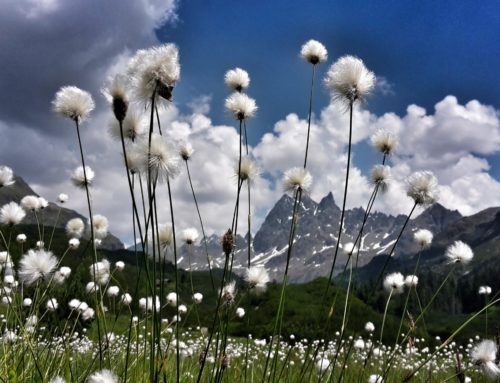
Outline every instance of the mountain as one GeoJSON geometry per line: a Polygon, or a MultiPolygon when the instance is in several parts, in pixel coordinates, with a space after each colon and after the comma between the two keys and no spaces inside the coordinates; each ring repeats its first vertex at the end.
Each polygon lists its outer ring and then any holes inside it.
{"type": "MultiPolygon", "coordinates": [[[[290,281],[297,283],[307,282],[317,277],[328,276],[332,264],[338,233],[341,211],[335,202],[331,192],[318,203],[307,196],[303,196],[299,209],[299,221],[290,261],[289,276],[290,281]]],[[[285,193],[269,212],[260,228],[255,234],[251,248],[252,252],[252,265],[261,265],[267,267],[273,279],[280,280],[286,263],[290,228],[294,199],[285,193]]],[[[403,215],[394,216],[374,211],[367,219],[362,238],[358,266],[365,266],[375,257],[389,252],[407,217],[403,215]]],[[[410,221],[397,247],[396,256],[400,258],[409,257],[419,249],[413,244],[413,234],[416,230],[425,228],[435,233],[441,232],[462,217],[458,211],[451,211],[439,204],[435,204],[410,221]]],[[[347,259],[346,255],[342,250],[343,245],[354,241],[360,230],[365,213],[364,208],[355,208],[346,211],[342,236],[335,269],[335,275],[342,271],[347,259]]],[[[236,249],[233,270],[242,274],[246,267],[248,254],[246,238],[241,237],[236,249]]],[[[219,237],[213,236],[208,239],[210,256],[218,266],[224,265],[219,237]]],[[[193,269],[199,270],[207,267],[206,254],[203,246],[197,246],[191,255],[191,264],[193,269]]],[[[182,268],[190,265],[181,265],[182,268]]]]}
{"type": "MultiPolygon", "coordinates": [[[[64,228],[66,224],[70,219],[76,218],[80,218],[85,222],[89,221],[87,218],[75,211],[50,202],[48,206],[37,213],[40,223],[47,227],[51,227],[64,228]]],[[[0,206],[13,201],[19,203],[24,196],[31,195],[40,196],[20,177],[16,175],[14,184],[7,187],[0,188],[0,206]]],[[[108,250],[116,250],[125,248],[123,244],[116,236],[109,233],[107,237],[102,241],[101,248],[108,250]]],[[[33,212],[27,212],[26,217],[23,219],[22,224],[32,224],[37,225],[37,218],[33,212]]],[[[89,233],[85,233],[83,239],[90,239],[89,233]]]]}

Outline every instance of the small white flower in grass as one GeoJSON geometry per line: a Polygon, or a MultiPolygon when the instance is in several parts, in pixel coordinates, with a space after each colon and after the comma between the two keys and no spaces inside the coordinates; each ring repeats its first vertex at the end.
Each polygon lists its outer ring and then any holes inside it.
{"type": "Polygon", "coordinates": [[[12,297],[8,296],[3,296],[1,299],[2,304],[6,306],[10,305],[12,302],[12,297]]]}
{"type": "Polygon", "coordinates": [[[38,322],[38,317],[35,315],[30,315],[26,320],[26,325],[32,326],[36,326],[36,325],[38,322]]]}
{"type": "Polygon", "coordinates": [[[384,129],[379,129],[371,138],[371,142],[372,146],[376,148],[378,151],[387,156],[391,155],[394,151],[398,144],[397,137],[392,133],[384,129]]]}
{"type": "Polygon", "coordinates": [[[249,286],[250,289],[255,289],[259,292],[264,292],[270,279],[269,275],[266,269],[262,266],[254,266],[247,269],[245,275],[245,280],[249,286]]]}
{"type": "Polygon", "coordinates": [[[146,103],[150,102],[154,92],[157,97],[160,96],[169,101],[172,99],[172,92],[176,82],[180,79],[179,51],[175,44],[170,43],[145,50],[139,50],[129,62],[128,72],[132,79],[133,90],[136,97],[146,103]]]}
{"type": "Polygon", "coordinates": [[[148,174],[149,171],[153,180],[158,178],[158,181],[166,181],[168,177],[171,179],[178,175],[180,171],[180,157],[177,150],[162,137],[158,134],[153,134],[151,140],[151,147],[149,148],[148,140],[143,140],[140,145],[141,145],[142,165],[144,174],[148,174]]]}
{"type": "MultiPolygon", "coordinates": [[[[147,131],[147,121],[144,115],[136,110],[135,109],[131,109],[122,123],[123,137],[125,142],[133,142],[144,135],[147,131]]],[[[121,132],[119,123],[115,121],[111,122],[109,132],[112,138],[116,139],[119,142],[121,142],[121,132]]]]}
{"type": "Polygon", "coordinates": [[[453,263],[460,263],[465,264],[469,263],[472,259],[474,255],[472,249],[468,245],[461,241],[455,241],[453,244],[448,246],[445,253],[446,257],[453,263]]]}
{"type": "Polygon", "coordinates": [[[199,236],[198,231],[194,228],[189,228],[182,231],[182,240],[188,245],[192,245],[196,241],[199,236]]]}
{"type": "Polygon", "coordinates": [[[418,285],[418,281],[419,281],[418,277],[414,275],[407,275],[405,279],[405,285],[410,288],[414,288],[418,285]]]}
{"type": "Polygon", "coordinates": [[[91,274],[91,279],[100,285],[105,285],[109,281],[110,275],[110,264],[108,260],[104,259],[101,261],[93,264],[89,266],[90,276],[91,274]]]}
{"type": "Polygon", "coordinates": [[[130,305],[132,301],[132,296],[128,293],[126,293],[121,296],[120,303],[121,303],[128,306],[129,305],[130,305]]]}
{"type": "Polygon", "coordinates": [[[109,286],[106,293],[108,297],[114,297],[118,296],[120,290],[118,286],[109,286]]]}
{"type": "Polygon", "coordinates": [[[316,366],[320,373],[320,374],[324,374],[330,366],[331,362],[327,359],[325,358],[321,358],[316,361],[316,366]]]}
{"type": "Polygon", "coordinates": [[[472,379],[471,378],[466,376],[464,379],[464,383],[472,383],[472,379]]]}
{"type": "Polygon", "coordinates": [[[237,68],[229,70],[225,73],[224,80],[226,85],[233,91],[240,92],[248,87],[250,83],[250,78],[247,71],[240,68],[237,68]]]}
{"type": "Polygon", "coordinates": [[[62,204],[66,203],[67,202],[69,197],[68,196],[67,194],[66,194],[63,193],[59,194],[58,198],[58,202],[62,204]]]}
{"type": "Polygon", "coordinates": [[[6,265],[9,261],[10,263],[10,256],[8,252],[4,251],[3,251],[1,252],[0,253],[0,265],[6,265]]]}
{"type": "Polygon", "coordinates": [[[80,89],[74,86],[64,86],[56,93],[55,98],[52,102],[54,110],[61,115],[76,121],[83,121],[95,107],[95,105],[91,95],[87,92],[80,89]]]}
{"type": "Polygon", "coordinates": [[[225,106],[228,112],[231,113],[236,120],[243,120],[248,119],[254,116],[258,108],[257,108],[255,100],[249,97],[245,94],[239,93],[234,93],[228,97],[225,102],[225,106]]]}
{"type": "Polygon", "coordinates": [[[89,293],[93,293],[99,290],[99,286],[94,282],[88,282],[86,286],[86,292],[89,293]]]}
{"type": "Polygon", "coordinates": [[[89,383],[118,383],[118,376],[116,375],[111,371],[107,369],[103,369],[103,370],[95,372],[91,375],[89,377],[87,381],[89,383]]]}
{"type": "Polygon", "coordinates": [[[426,248],[430,246],[432,242],[433,236],[432,232],[428,230],[424,229],[420,229],[414,233],[414,240],[416,244],[423,248],[426,248]]]}
{"type": "Polygon", "coordinates": [[[82,166],[78,166],[74,171],[72,177],[71,175],[71,179],[73,183],[76,187],[84,189],[86,185],[89,187],[91,186],[95,176],[94,172],[89,166],[85,166],[85,172],[83,167],[82,166]]]}
{"type": "Polygon", "coordinates": [[[29,195],[24,197],[23,197],[20,202],[22,207],[26,210],[31,211],[37,211],[41,208],[40,201],[38,197],[33,195],[29,195]]]}
{"type": "Polygon", "coordinates": [[[155,298],[150,297],[144,298],[139,299],[139,306],[143,312],[152,312],[153,310],[153,304],[156,308],[156,310],[160,310],[160,300],[158,296],[155,296],[155,298]]]}
{"type": "Polygon", "coordinates": [[[75,310],[79,308],[81,304],[81,301],[77,299],[71,299],[68,304],[68,305],[71,310],[75,310]]]}
{"type": "Polygon", "coordinates": [[[406,181],[407,185],[407,195],[414,200],[415,203],[419,205],[430,205],[437,201],[438,197],[438,183],[437,179],[432,172],[428,171],[418,171],[409,176],[406,181]]]}
{"type": "Polygon", "coordinates": [[[486,295],[486,296],[490,295],[492,291],[491,287],[487,286],[480,286],[478,292],[479,295],[486,295]]]}
{"type": "Polygon", "coordinates": [[[222,297],[223,304],[229,305],[233,303],[236,295],[236,283],[235,281],[231,281],[223,287],[222,292],[221,299],[222,297]]]}
{"type": "Polygon", "coordinates": [[[369,376],[368,383],[383,383],[383,377],[379,375],[373,374],[369,376]]]}
{"type": "Polygon", "coordinates": [[[46,306],[47,310],[49,311],[53,311],[57,310],[57,309],[59,305],[56,299],[55,298],[51,298],[47,301],[46,306]]]}
{"type": "Polygon", "coordinates": [[[17,339],[17,336],[15,332],[7,330],[8,331],[5,331],[2,337],[2,341],[5,343],[9,343],[10,344],[14,343],[17,339]]]}
{"type": "Polygon", "coordinates": [[[166,297],[167,303],[169,306],[176,307],[178,299],[177,298],[177,294],[174,292],[170,292],[166,297]]]}
{"type": "Polygon", "coordinates": [[[66,232],[69,237],[74,238],[80,238],[83,234],[85,227],[85,225],[82,219],[78,218],[74,218],[69,220],[66,224],[66,232]]]}
{"type": "Polygon", "coordinates": [[[16,237],[16,241],[19,243],[25,243],[27,239],[27,236],[24,234],[18,234],[16,237]]]}
{"type": "Polygon", "coordinates": [[[404,276],[400,273],[399,272],[395,272],[390,274],[385,277],[383,284],[384,289],[389,293],[398,294],[402,293],[404,288],[405,282],[404,276]]]}
{"type": "Polygon", "coordinates": [[[118,271],[123,271],[125,267],[125,263],[122,261],[117,261],[115,264],[115,269],[118,271]]]}
{"type": "Polygon", "coordinates": [[[184,305],[179,305],[178,310],[179,314],[182,315],[186,314],[187,312],[187,307],[184,305]]]}
{"type": "Polygon", "coordinates": [[[102,240],[98,238],[95,238],[94,243],[96,248],[99,248],[97,247],[101,246],[102,242],[102,240]]]}
{"type": "Polygon", "coordinates": [[[243,308],[239,307],[238,307],[235,312],[236,316],[241,319],[242,318],[245,316],[245,310],[243,308]]]}
{"type": "Polygon", "coordinates": [[[328,56],[325,46],[321,43],[315,40],[311,39],[302,46],[300,54],[301,57],[308,62],[314,65],[321,63],[327,60],[328,56]]]}
{"type": "Polygon", "coordinates": [[[69,248],[74,250],[78,248],[80,244],[80,242],[78,238],[72,238],[68,241],[69,247],[69,248]]]}
{"type": "Polygon", "coordinates": [[[365,325],[364,329],[369,333],[373,333],[375,331],[375,327],[373,323],[371,322],[367,322],[365,325]]]}
{"type": "Polygon", "coordinates": [[[30,307],[32,304],[32,299],[30,298],[25,298],[22,303],[23,306],[26,307],[30,307]]]}
{"type": "Polygon", "coordinates": [[[92,320],[95,316],[95,310],[92,308],[89,307],[82,311],[81,316],[82,320],[84,321],[88,321],[92,320]]]}
{"type": "Polygon", "coordinates": [[[362,101],[373,91],[375,84],[375,77],[374,73],[368,70],[365,66],[362,60],[356,57],[347,55],[340,58],[330,67],[325,79],[325,83],[331,92],[334,99],[348,103],[353,103],[356,101],[362,101]]]}
{"type": "Polygon", "coordinates": [[[239,173],[239,178],[243,181],[247,181],[251,182],[255,180],[255,178],[259,175],[259,171],[257,166],[254,161],[247,157],[243,157],[241,160],[241,165],[239,161],[235,163],[235,173],[237,177],[239,173]]]}
{"type": "Polygon", "coordinates": [[[203,295],[200,293],[196,293],[194,294],[193,295],[193,300],[196,304],[200,304],[201,303],[203,299],[203,295]]]}
{"type": "Polygon", "coordinates": [[[4,205],[0,208],[0,223],[12,226],[20,223],[24,218],[27,215],[21,206],[14,202],[9,203],[4,205]]]}
{"type": "Polygon", "coordinates": [[[192,155],[194,152],[194,150],[192,146],[189,142],[182,142],[179,146],[179,154],[181,158],[185,161],[189,160],[192,155]]]}
{"type": "Polygon", "coordinates": [[[14,276],[12,275],[5,275],[4,280],[4,284],[8,286],[12,286],[14,284],[15,280],[14,276]]]}
{"type": "MultiPolygon", "coordinates": [[[[107,218],[106,217],[102,215],[97,214],[93,216],[93,225],[94,233],[96,238],[101,239],[105,238],[108,234],[109,223],[107,218]]],[[[89,224],[90,226],[90,221],[89,224]]]]}
{"type": "Polygon", "coordinates": [[[292,193],[295,193],[299,189],[305,193],[309,193],[312,185],[312,177],[309,171],[301,167],[295,167],[286,171],[284,175],[284,180],[283,182],[285,191],[292,193]]]}
{"type": "Polygon", "coordinates": [[[55,377],[48,382],[50,383],[66,383],[66,381],[62,378],[58,376],[56,377],[55,377]]]}
{"type": "Polygon", "coordinates": [[[46,199],[42,197],[38,197],[38,198],[40,209],[44,209],[48,207],[49,205],[48,201],[46,199]]]}
{"type": "Polygon", "coordinates": [[[127,93],[128,83],[128,79],[125,75],[117,74],[109,80],[109,85],[105,88],[100,91],[103,95],[112,106],[113,112],[115,116],[118,121],[123,121],[127,114],[129,103],[129,98],[127,93]]]}
{"type": "Polygon", "coordinates": [[[365,341],[364,343],[363,339],[358,339],[354,342],[353,347],[359,351],[364,349],[365,347],[365,341]]]}
{"type": "Polygon", "coordinates": [[[20,261],[18,274],[20,280],[28,286],[42,279],[48,280],[56,268],[58,261],[51,251],[40,250],[29,250],[28,253],[24,254],[20,261]]]}
{"type": "Polygon", "coordinates": [[[482,342],[475,346],[471,352],[471,358],[476,365],[480,366],[484,374],[488,376],[489,378],[494,379],[500,375],[500,369],[496,362],[497,350],[497,346],[494,341],[488,340],[483,340],[482,342]]]}
{"type": "Polygon", "coordinates": [[[372,167],[371,174],[371,180],[374,185],[377,185],[380,191],[383,192],[387,191],[389,183],[391,176],[391,170],[389,166],[385,165],[376,165],[372,167]]]}
{"type": "Polygon", "coordinates": [[[36,247],[39,249],[44,249],[45,244],[44,241],[37,241],[36,243],[36,247]]]}
{"type": "Polygon", "coordinates": [[[0,188],[2,187],[9,186],[15,183],[14,176],[13,172],[11,168],[6,166],[0,166],[0,188]]]}

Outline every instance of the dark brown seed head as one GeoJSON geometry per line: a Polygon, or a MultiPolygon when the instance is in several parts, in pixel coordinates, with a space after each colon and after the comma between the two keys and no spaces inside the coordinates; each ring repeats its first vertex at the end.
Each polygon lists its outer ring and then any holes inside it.
{"type": "Polygon", "coordinates": [[[228,256],[229,256],[233,250],[234,246],[234,237],[232,233],[231,229],[228,229],[224,235],[222,239],[222,245],[223,251],[227,257],[228,256]]]}
{"type": "Polygon", "coordinates": [[[160,82],[159,82],[157,86],[157,92],[159,96],[167,100],[168,101],[172,101],[172,94],[174,87],[169,85],[166,85],[160,82]]]}
{"type": "Polygon", "coordinates": [[[128,108],[128,101],[122,97],[114,97],[113,99],[112,108],[115,116],[117,120],[121,122],[125,119],[128,108]]]}

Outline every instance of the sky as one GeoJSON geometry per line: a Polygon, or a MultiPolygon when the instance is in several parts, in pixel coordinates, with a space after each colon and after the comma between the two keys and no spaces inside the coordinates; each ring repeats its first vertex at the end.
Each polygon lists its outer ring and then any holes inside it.
{"type": "MultiPolygon", "coordinates": [[[[314,179],[311,197],[317,202],[331,190],[338,205],[342,199],[348,128],[347,113],[332,101],[322,81],[330,65],[345,54],[358,55],[377,76],[377,87],[368,100],[354,112],[354,148],[352,173],[347,201],[348,207],[365,205],[371,192],[370,168],[381,159],[368,142],[376,129],[385,128],[397,135],[401,143],[389,162],[393,175],[389,191],[376,202],[376,209],[391,214],[408,213],[412,203],[405,194],[405,178],[416,170],[432,170],[440,182],[440,203],[467,216],[500,203],[500,81],[497,73],[500,66],[500,5],[493,1],[376,1],[291,1],[253,2],[150,0],[3,0],[0,21],[0,165],[8,165],[42,196],[53,201],[61,191],[70,195],[68,207],[86,212],[84,194],[70,185],[70,174],[80,164],[74,125],[53,113],[50,103],[60,86],[75,85],[92,93],[97,107],[82,129],[85,154],[96,175],[93,196],[94,210],[109,217],[111,231],[128,243],[132,241],[129,198],[119,145],[108,133],[112,113],[99,91],[109,76],[126,71],[127,62],[137,50],[172,42],[180,48],[181,78],[174,91],[174,102],[161,108],[161,119],[170,141],[189,140],[196,149],[190,164],[195,188],[208,232],[220,234],[229,226],[236,187],[234,173],[237,156],[237,124],[224,109],[224,99],[230,94],[223,81],[224,72],[237,66],[249,71],[251,82],[248,93],[259,105],[257,116],[247,122],[252,155],[262,172],[253,185],[252,215],[254,232],[283,192],[281,179],[285,170],[301,164],[304,153],[311,66],[299,58],[300,47],[311,38],[322,42],[328,50],[328,60],[317,67],[309,167],[314,179]]],[[[173,183],[175,212],[180,229],[199,225],[184,171],[173,183]]],[[[169,214],[165,190],[160,218],[168,222],[169,214]]],[[[241,224],[246,228],[246,215],[241,224]]]]}

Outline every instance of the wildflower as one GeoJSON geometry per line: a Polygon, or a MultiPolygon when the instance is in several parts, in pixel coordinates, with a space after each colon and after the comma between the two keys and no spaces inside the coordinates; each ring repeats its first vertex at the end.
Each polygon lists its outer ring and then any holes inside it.
{"type": "Polygon", "coordinates": [[[49,383],[65,383],[65,380],[62,378],[58,376],[56,376],[56,377],[50,380],[49,383]]]}
{"type": "Polygon", "coordinates": [[[47,310],[49,311],[53,311],[57,310],[59,304],[55,298],[51,298],[47,301],[46,306],[47,310]]]}
{"type": "Polygon", "coordinates": [[[374,165],[371,171],[371,179],[373,184],[378,186],[379,190],[383,192],[387,190],[389,183],[388,183],[390,179],[391,175],[391,170],[389,166],[385,165],[374,165]]]}
{"type": "Polygon", "coordinates": [[[77,299],[71,299],[68,304],[68,306],[71,310],[75,310],[79,308],[81,304],[81,301],[77,299]]]}
{"type": "Polygon", "coordinates": [[[176,307],[177,305],[178,298],[176,293],[174,292],[170,292],[166,297],[167,303],[169,306],[176,307]]]}
{"type": "Polygon", "coordinates": [[[28,196],[23,197],[20,202],[21,206],[26,210],[36,212],[34,211],[38,211],[41,208],[40,203],[40,201],[37,196],[32,195],[28,195],[28,196]]]}
{"type": "Polygon", "coordinates": [[[8,286],[10,286],[14,285],[15,281],[15,279],[13,275],[5,275],[4,280],[4,284],[8,286]]]}
{"type": "Polygon", "coordinates": [[[126,293],[121,296],[120,303],[121,303],[128,306],[129,305],[130,305],[132,301],[132,296],[128,293],[126,293]]]}
{"type": "Polygon", "coordinates": [[[243,308],[239,307],[238,307],[235,312],[236,316],[241,319],[242,318],[243,318],[245,314],[245,310],[243,308]]]}
{"type": "Polygon", "coordinates": [[[101,261],[90,265],[89,269],[92,280],[100,285],[105,285],[108,281],[110,277],[110,264],[108,260],[104,259],[101,261]]]}
{"type": "Polygon", "coordinates": [[[176,82],[180,79],[179,53],[175,44],[166,44],[146,50],[139,50],[129,63],[128,72],[132,79],[132,86],[137,98],[146,102],[150,101],[153,95],[162,97],[169,101],[172,99],[172,92],[176,82]]]}
{"type": "Polygon", "coordinates": [[[415,204],[426,205],[431,205],[437,200],[438,196],[438,183],[436,178],[432,172],[428,171],[419,171],[412,174],[407,180],[407,195],[414,200],[415,204]]]}
{"type": "Polygon", "coordinates": [[[82,311],[81,317],[83,321],[88,321],[94,318],[95,316],[95,310],[92,308],[89,307],[82,311]]]}
{"type": "Polygon", "coordinates": [[[260,291],[265,290],[267,284],[270,280],[269,275],[266,269],[262,266],[254,266],[247,269],[245,276],[245,280],[248,284],[250,289],[254,288],[260,291]]]}
{"type": "Polygon", "coordinates": [[[101,90],[101,92],[107,100],[111,103],[114,115],[118,121],[123,121],[126,117],[129,104],[129,98],[127,92],[127,78],[121,74],[117,74],[112,78],[108,87],[101,90]]]}
{"type": "Polygon", "coordinates": [[[94,101],[89,93],[74,86],[64,86],[56,94],[55,98],[52,103],[55,111],[64,117],[69,118],[78,122],[84,120],[95,107],[94,101]]]}
{"type": "Polygon", "coordinates": [[[365,325],[364,329],[369,333],[373,333],[375,331],[375,327],[373,323],[371,322],[367,322],[365,325]]]}
{"type": "Polygon", "coordinates": [[[118,378],[112,371],[105,369],[95,372],[91,375],[89,377],[87,381],[89,383],[118,383],[118,378]]]}
{"type": "Polygon", "coordinates": [[[407,275],[405,279],[405,285],[410,288],[418,286],[417,285],[419,280],[417,276],[413,275],[407,275]]]}
{"type": "Polygon", "coordinates": [[[5,186],[9,186],[15,183],[14,176],[13,172],[11,168],[6,166],[0,166],[0,188],[5,186]]]}
{"type": "Polygon", "coordinates": [[[94,171],[88,166],[85,166],[85,170],[82,166],[78,166],[74,171],[72,176],[71,179],[73,183],[76,187],[83,188],[92,186],[93,178],[94,180],[95,175],[94,171]]]}
{"type": "Polygon", "coordinates": [[[203,299],[203,295],[200,293],[196,293],[194,294],[193,295],[193,300],[196,304],[200,304],[201,303],[203,299]]]}
{"type": "Polygon", "coordinates": [[[326,61],[328,56],[325,46],[321,43],[315,40],[311,39],[302,46],[300,54],[301,57],[308,62],[314,65],[326,61]]]}
{"type": "Polygon", "coordinates": [[[357,248],[353,242],[350,242],[345,244],[344,243],[343,248],[344,252],[348,255],[352,255],[352,254],[357,252],[358,250],[358,246],[357,248]]]}
{"type": "Polygon", "coordinates": [[[122,261],[117,261],[115,264],[115,269],[118,271],[123,271],[125,267],[125,263],[122,261]]]}
{"type": "Polygon", "coordinates": [[[491,287],[487,286],[480,286],[478,292],[479,295],[486,295],[486,296],[490,295],[492,291],[491,287]]]}
{"type": "Polygon", "coordinates": [[[115,122],[112,123],[109,131],[112,137],[121,142],[122,131],[123,129],[123,137],[125,141],[129,141],[133,142],[145,134],[147,130],[147,122],[143,115],[134,109],[129,111],[122,124],[122,129],[120,131],[120,125],[115,122]]]}
{"type": "Polygon", "coordinates": [[[101,239],[105,238],[108,234],[108,229],[109,225],[108,220],[105,216],[97,214],[93,216],[93,224],[94,234],[96,238],[101,239]]]}
{"type": "Polygon", "coordinates": [[[183,315],[187,313],[187,307],[184,305],[179,305],[178,310],[179,314],[183,315]]]}
{"type": "Polygon", "coordinates": [[[32,299],[28,298],[24,298],[22,304],[25,307],[30,307],[32,304],[32,299]]]}
{"type": "Polygon", "coordinates": [[[187,142],[184,142],[180,144],[179,149],[179,153],[182,159],[186,161],[191,157],[194,152],[194,150],[191,144],[187,142]]]}
{"type": "Polygon", "coordinates": [[[225,74],[224,81],[229,88],[237,92],[241,92],[249,86],[250,82],[250,78],[247,72],[240,68],[234,68],[236,69],[228,70],[225,74]]]}
{"type": "Polygon", "coordinates": [[[109,286],[107,290],[107,296],[110,297],[114,297],[118,296],[120,290],[118,286],[109,286]]]}
{"type": "Polygon", "coordinates": [[[320,374],[324,374],[328,368],[329,368],[331,363],[330,362],[328,359],[325,358],[321,358],[317,360],[316,365],[320,373],[320,374]]]}
{"type": "Polygon", "coordinates": [[[243,181],[247,181],[251,182],[258,176],[259,172],[257,167],[255,163],[251,159],[247,157],[243,157],[240,162],[236,163],[235,170],[236,175],[239,175],[239,179],[243,181]]]}
{"type": "Polygon", "coordinates": [[[383,377],[379,375],[373,374],[369,376],[368,383],[383,383],[383,377]]]}
{"type": "Polygon", "coordinates": [[[420,247],[425,248],[429,247],[432,243],[433,235],[431,231],[424,229],[420,229],[414,233],[414,240],[420,247]]]}
{"type": "Polygon", "coordinates": [[[68,196],[67,194],[66,194],[63,193],[59,194],[58,198],[58,202],[62,204],[66,203],[67,202],[69,197],[68,196]]]}
{"type": "Polygon", "coordinates": [[[395,135],[388,131],[383,129],[379,129],[371,138],[371,144],[379,151],[383,154],[387,156],[391,155],[397,146],[398,145],[398,141],[395,135]]]}
{"type": "Polygon", "coordinates": [[[37,241],[36,243],[36,247],[39,249],[43,249],[45,244],[44,241],[37,241]]]}
{"type": "Polygon", "coordinates": [[[369,95],[374,88],[375,84],[375,75],[366,68],[362,60],[356,57],[347,55],[340,58],[330,67],[325,79],[325,83],[332,93],[334,98],[351,104],[358,100],[363,101],[367,95],[369,95]]]}
{"type": "Polygon", "coordinates": [[[221,242],[223,250],[227,258],[230,255],[234,248],[234,237],[232,233],[231,229],[228,229],[224,235],[221,242]]]}
{"type": "Polygon", "coordinates": [[[284,175],[284,189],[289,192],[294,193],[299,190],[305,193],[309,193],[310,189],[312,185],[312,177],[310,173],[305,169],[301,167],[295,167],[286,171],[284,175]]]}
{"type": "Polygon", "coordinates": [[[197,230],[194,228],[189,228],[182,231],[182,238],[184,242],[188,245],[192,245],[197,239],[199,235],[197,230]]]}
{"type": "Polygon", "coordinates": [[[223,287],[221,296],[224,303],[228,305],[232,304],[234,301],[236,294],[236,285],[235,281],[232,281],[227,284],[223,287]]]}
{"type": "Polygon", "coordinates": [[[258,109],[256,105],[255,100],[242,93],[234,93],[226,99],[225,104],[226,109],[233,115],[236,120],[244,120],[253,117],[258,109]]]}
{"type": "Polygon", "coordinates": [[[20,261],[20,266],[18,274],[20,280],[29,286],[41,279],[48,279],[52,274],[57,265],[58,261],[52,252],[43,250],[29,250],[28,253],[23,255],[20,261]]]}
{"type": "Polygon", "coordinates": [[[99,286],[94,282],[90,281],[92,282],[88,282],[86,286],[86,292],[89,293],[93,293],[99,290],[99,286]]]}
{"type": "Polygon", "coordinates": [[[493,379],[500,375],[500,369],[496,363],[497,349],[497,345],[493,341],[489,340],[483,340],[482,342],[475,346],[471,352],[471,357],[475,364],[481,367],[484,374],[493,379]]]}
{"type": "Polygon", "coordinates": [[[160,308],[160,301],[158,296],[155,296],[155,297],[154,301],[152,297],[143,298],[139,299],[139,307],[145,312],[152,312],[153,310],[153,304],[158,311],[160,308]]]}
{"type": "Polygon", "coordinates": [[[69,237],[74,238],[80,238],[83,234],[85,226],[83,220],[79,218],[74,218],[70,220],[69,220],[66,225],[66,232],[69,237]]]}
{"type": "Polygon", "coordinates": [[[68,278],[70,276],[71,272],[71,268],[70,268],[66,266],[61,266],[63,267],[60,267],[59,271],[64,278],[68,278]]]}
{"type": "Polygon", "coordinates": [[[25,243],[27,239],[27,236],[24,234],[18,234],[16,237],[16,241],[19,243],[25,243]]]}
{"type": "Polygon", "coordinates": [[[70,249],[74,250],[78,248],[80,244],[80,242],[78,238],[72,238],[68,241],[69,247],[70,249]]]}
{"type": "Polygon", "coordinates": [[[354,342],[353,347],[358,350],[363,350],[365,347],[365,343],[362,339],[358,339],[354,342]]]}
{"type": "Polygon", "coordinates": [[[0,223],[12,226],[20,223],[24,218],[26,214],[24,210],[18,204],[14,202],[9,203],[4,205],[0,208],[0,223]]]}
{"type": "Polygon", "coordinates": [[[445,253],[446,257],[450,259],[450,262],[455,263],[460,263],[465,264],[469,263],[472,259],[474,255],[471,248],[468,245],[461,241],[455,241],[452,245],[448,246],[445,253]]]}
{"type": "Polygon", "coordinates": [[[141,149],[139,144],[134,144],[131,148],[127,150],[127,161],[126,163],[128,170],[132,175],[137,173],[140,172],[142,166],[143,156],[141,149]]]}
{"type": "Polygon", "coordinates": [[[157,179],[160,181],[175,177],[180,171],[180,158],[176,150],[169,144],[165,141],[163,137],[158,134],[153,134],[151,140],[151,146],[149,147],[148,141],[144,140],[141,145],[142,164],[143,164],[146,174],[149,170],[153,179],[157,179]]]}
{"type": "Polygon", "coordinates": [[[398,272],[387,275],[384,280],[383,285],[385,290],[390,293],[402,293],[403,291],[404,286],[405,282],[404,278],[402,274],[398,272]]]}

